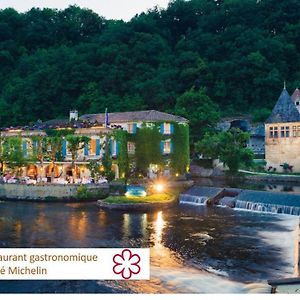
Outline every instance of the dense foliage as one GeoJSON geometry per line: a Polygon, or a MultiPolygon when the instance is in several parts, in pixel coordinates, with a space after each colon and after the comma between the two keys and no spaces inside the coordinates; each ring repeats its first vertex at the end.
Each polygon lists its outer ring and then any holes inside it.
{"type": "Polygon", "coordinates": [[[128,178],[129,166],[129,161],[127,144],[128,138],[127,139],[128,134],[127,131],[126,131],[119,129],[114,132],[114,136],[118,145],[118,151],[117,162],[119,167],[120,177],[123,178],[128,178]]]}
{"type": "Polygon", "coordinates": [[[189,135],[189,128],[186,124],[182,124],[174,123],[174,134],[172,138],[173,148],[173,153],[171,153],[171,166],[173,170],[174,173],[183,174],[187,172],[190,164],[190,158],[189,135]]]}
{"type": "Polygon", "coordinates": [[[66,116],[70,108],[77,108],[81,114],[86,113],[104,112],[106,106],[111,111],[122,111],[146,109],[154,109],[172,112],[181,112],[189,118],[190,111],[205,112],[207,108],[202,101],[191,102],[188,111],[182,110],[182,102],[186,106],[187,100],[179,96],[192,89],[200,89],[202,99],[209,98],[220,107],[222,113],[246,112],[262,107],[271,108],[279,95],[283,80],[287,80],[288,88],[291,92],[300,82],[300,45],[299,41],[300,19],[300,2],[296,0],[194,0],[188,1],[176,0],[171,2],[166,10],[153,9],[134,18],[129,22],[106,20],[89,10],[73,6],[61,11],[49,9],[33,9],[25,13],[19,13],[12,9],[0,10],[0,126],[15,125],[66,116]]]}
{"type": "Polygon", "coordinates": [[[161,139],[162,141],[163,136],[160,132],[159,127],[160,129],[160,124],[153,123],[153,126],[148,126],[144,123],[141,128],[138,128],[135,138],[136,146],[135,154],[136,164],[136,170],[143,175],[147,175],[148,169],[150,164],[156,164],[161,166],[163,163],[163,159],[160,147],[161,139]]]}
{"type": "Polygon", "coordinates": [[[214,159],[218,159],[223,162],[225,166],[229,168],[230,173],[234,174],[238,172],[239,168],[244,165],[248,167],[252,164],[253,158],[253,154],[252,149],[246,148],[246,144],[250,137],[248,133],[240,131],[239,129],[234,128],[228,131],[219,133],[211,135],[206,134],[202,140],[196,144],[196,149],[201,153],[207,157],[214,159]]]}

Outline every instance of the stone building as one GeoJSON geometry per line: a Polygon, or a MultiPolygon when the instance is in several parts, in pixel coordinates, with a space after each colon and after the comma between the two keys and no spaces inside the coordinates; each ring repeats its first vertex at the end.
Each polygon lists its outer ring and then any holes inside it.
{"type": "MultiPolygon", "coordinates": [[[[91,174],[88,167],[91,161],[96,161],[101,162],[105,152],[107,150],[112,160],[112,171],[114,171],[116,179],[123,176],[120,171],[119,164],[119,158],[122,152],[134,159],[136,148],[135,136],[138,131],[143,125],[150,126],[156,124],[161,135],[160,145],[160,153],[166,165],[159,166],[154,164],[150,164],[148,170],[148,176],[153,175],[157,170],[163,168],[164,174],[171,174],[172,171],[168,162],[171,158],[175,146],[174,141],[177,135],[176,129],[179,126],[188,126],[188,120],[182,117],[154,110],[144,111],[109,113],[89,114],[78,116],[78,112],[73,110],[70,114],[69,118],[49,120],[44,122],[39,121],[33,126],[16,127],[2,128],[0,132],[1,143],[3,144],[3,140],[10,137],[20,137],[23,156],[28,158],[29,164],[23,168],[23,176],[27,176],[34,179],[41,178],[46,179],[50,177],[65,180],[63,179],[71,177],[79,182],[83,179],[90,178],[91,174]],[[63,135],[61,138],[61,148],[57,150],[60,153],[59,160],[53,161],[48,158],[44,159],[42,163],[35,159],[37,148],[35,137],[47,137],[49,130],[73,130],[73,135],[89,137],[89,142],[77,152],[75,165],[72,160],[72,154],[67,140],[63,135]],[[127,141],[124,148],[113,134],[118,130],[126,131],[131,138],[127,141]],[[108,139],[109,145],[108,150],[104,146],[108,139]]],[[[10,172],[4,163],[1,167],[3,173],[10,172]]],[[[50,151],[47,145],[46,154],[50,151]]]]}
{"type": "Polygon", "coordinates": [[[293,100],[291,97],[285,88],[284,88],[271,114],[265,122],[265,158],[267,163],[266,170],[281,172],[285,171],[300,172],[300,114],[297,108],[299,107],[299,91],[297,88],[293,95],[293,100]]]}

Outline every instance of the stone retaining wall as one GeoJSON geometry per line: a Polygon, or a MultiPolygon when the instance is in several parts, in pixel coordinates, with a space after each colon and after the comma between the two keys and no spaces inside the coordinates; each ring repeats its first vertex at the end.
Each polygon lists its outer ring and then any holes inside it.
{"type": "Polygon", "coordinates": [[[109,194],[109,184],[93,185],[53,185],[55,184],[47,185],[34,185],[12,184],[0,184],[0,199],[9,200],[39,200],[43,201],[47,200],[51,201],[60,200],[96,200],[105,196],[109,194]]]}

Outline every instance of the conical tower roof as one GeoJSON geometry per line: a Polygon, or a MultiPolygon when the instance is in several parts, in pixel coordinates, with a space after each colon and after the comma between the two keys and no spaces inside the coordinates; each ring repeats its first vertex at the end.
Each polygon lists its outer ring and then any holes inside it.
{"type": "Polygon", "coordinates": [[[296,122],[300,121],[300,115],[295,105],[290,96],[285,88],[284,88],[274,108],[273,109],[271,114],[265,123],[279,123],[292,122],[296,122]]]}

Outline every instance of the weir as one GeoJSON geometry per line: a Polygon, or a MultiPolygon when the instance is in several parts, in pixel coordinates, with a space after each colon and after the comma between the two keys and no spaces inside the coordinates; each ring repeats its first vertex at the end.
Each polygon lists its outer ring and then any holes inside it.
{"type": "Polygon", "coordinates": [[[230,207],[233,208],[262,212],[295,215],[300,216],[300,195],[284,193],[260,191],[248,190],[244,190],[229,188],[194,187],[193,187],[180,196],[180,203],[185,203],[197,205],[206,205],[211,204],[230,207]]]}
{"type": "Polygon", "coordinates": [[[206,187],[192,187],[186,192],[180,195],[179,199],[180,203],[184,203],[198,205],[206,205],[208,200],[217,198],[217,196],[221,193],[223,189],[222,188],[206,187]]]}

